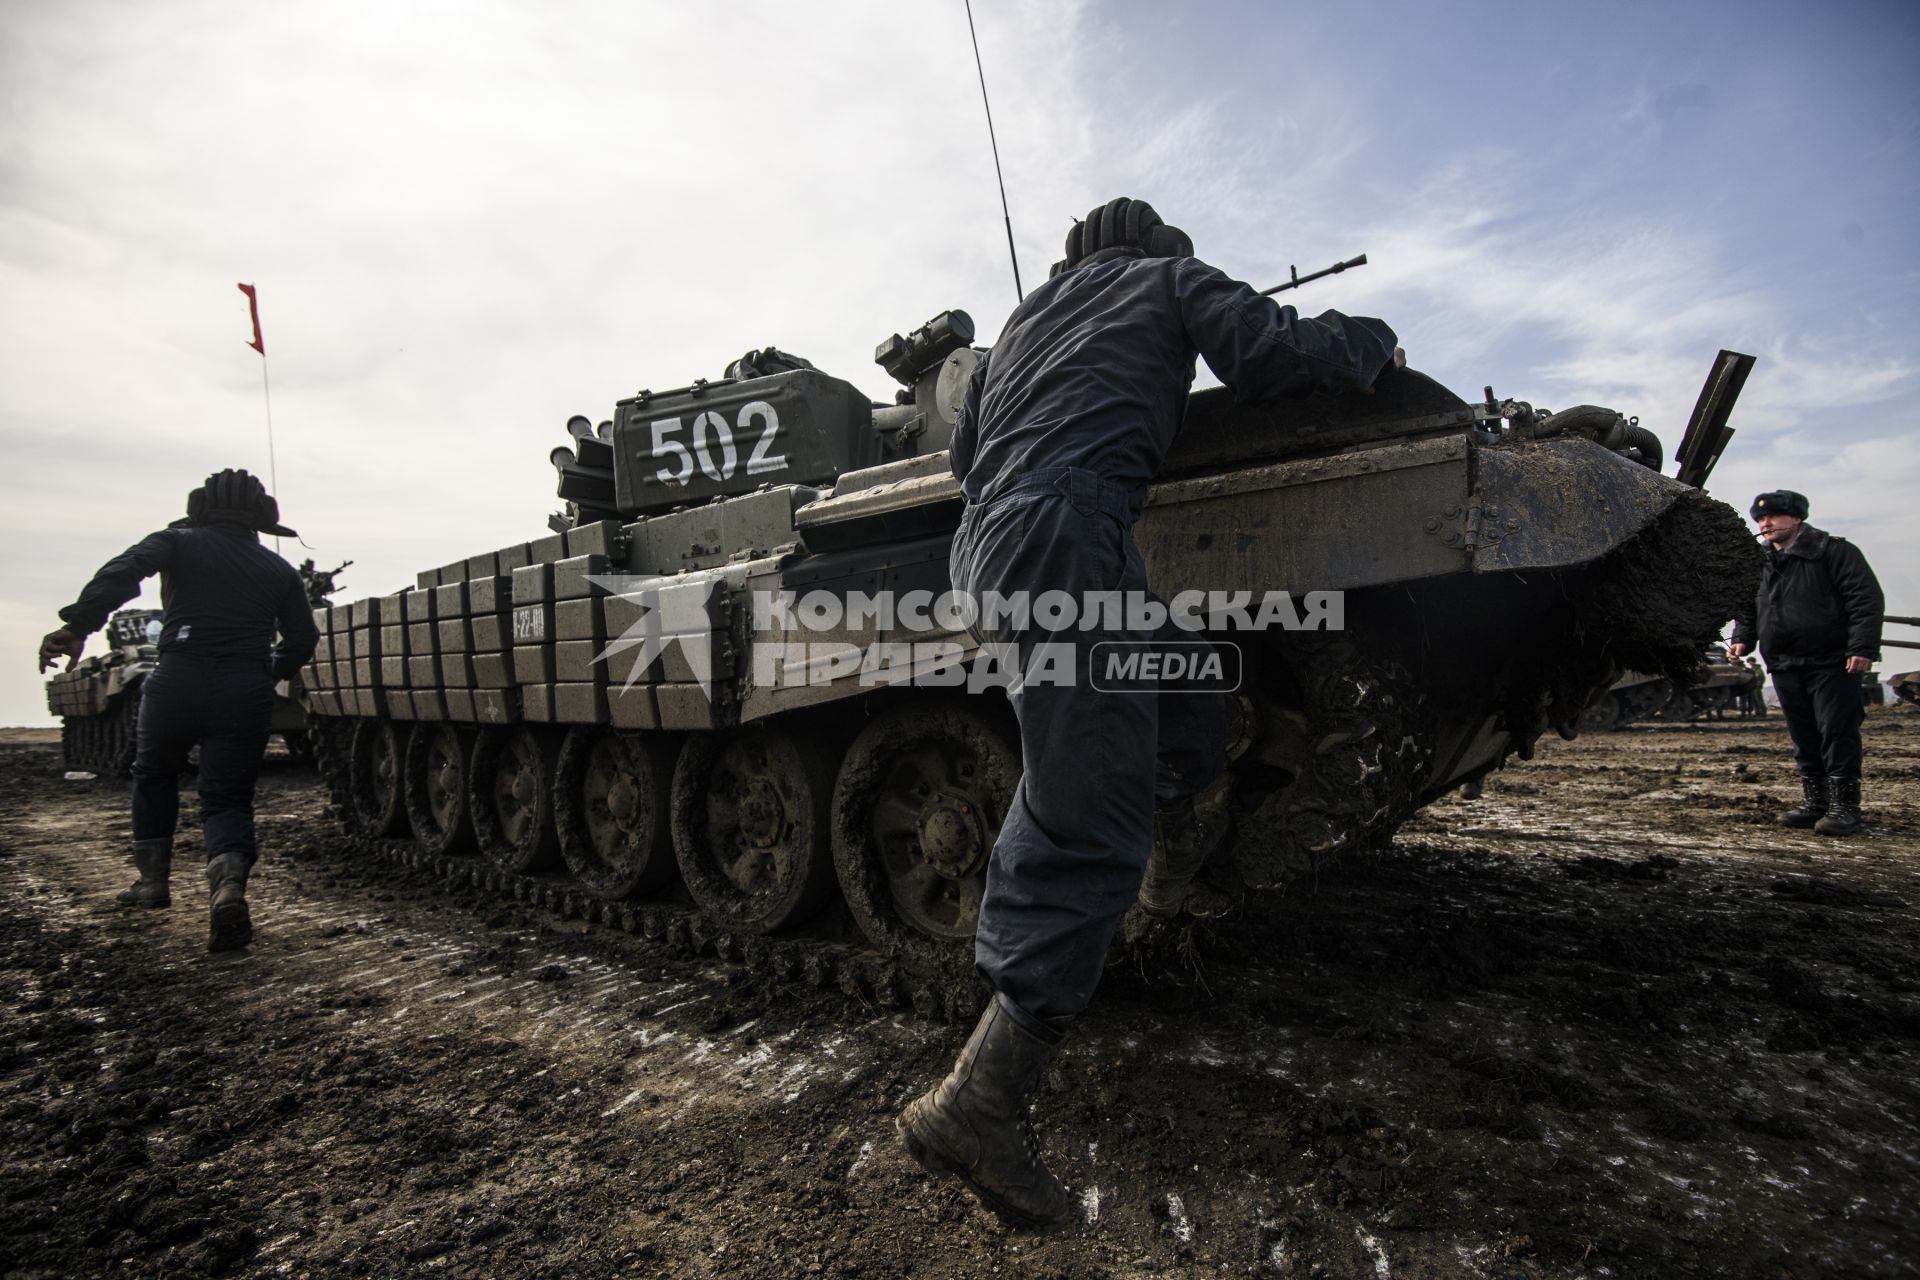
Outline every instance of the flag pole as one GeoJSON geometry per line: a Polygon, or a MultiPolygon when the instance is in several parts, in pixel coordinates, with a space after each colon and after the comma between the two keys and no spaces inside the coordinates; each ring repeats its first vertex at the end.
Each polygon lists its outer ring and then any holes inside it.
{"type": "MultiPolygon", "coordinates": [[[[264,351],[261,351],[261,364],[263,379],[263,393],[269,454],[270,482],[277,500],[279,494],[271,406],[270,383],[268,373],[268,364],[264,351]]],[[[281,537],[276,534],[274,538],[276,554],[281,552],[281,537]]]]}
{"type": "MultiPolygon", "coordinates": [[[[261,358],[270,475],[269,480],[276,497],[278,497],[277,468],[271,412],[270,380],[258,308],[257,290],[254,285],[242,283],[236,286],[248,298],[253,332],[253,338],[246,344],[258,352],[261,358]]],[[[281,549],[280,536],[275,534],[275,548],[277,554],[281,549]]]]}

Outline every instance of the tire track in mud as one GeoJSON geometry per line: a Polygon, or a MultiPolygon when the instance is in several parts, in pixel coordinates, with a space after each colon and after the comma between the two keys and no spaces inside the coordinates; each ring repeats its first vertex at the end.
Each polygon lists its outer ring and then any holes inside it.
{"type": "Polygon", "coordinates": [[[1402,834],[1442,848],[1527,856],[1543,848],[1602,857],[1677,855],[1724,872],[1751,875],[1757,867],[1773,867],[1783,875],[1803,874],[1816,863],[1825,876],[1842,870],[1849,881],[1884,881],[1889,890],[1913,883],[1909,864],[1888,857],[1884,841],[1910,839],[1917,833],[1912,781],[1920,778],[1920,719],[1904,708],[1887,708],[1869,714],[1863,788],[1865,831],[1845,841],[1776,826],[1775,815],[1798,804],[1801,797],[1783,722],[1777,717],[1652,726],[1638,725],[1565,743],[1545,741],[1532,762],[1511,761],[1487,780],[1493,805],[1445,798],[1414,818],[1402,834]]]}
{"type": "MultiPolygon", "coordinates": [[[[258,939],[246,955],[207,956],[193,834],[182,837],[172,909],[127,915],[109,901],[132,874],[102,813],[125,803],[123,790],[86,788],[24,823],[0,822],[0,898],[30,906],[46,929],[118,940],[164,988],[193,988],[232,1025],[265,1024],[298,1008],[351,1076],[366,1075],[372,1058],[419,1059],[438,1040],[478,1046],[509,1040],[527,1061],[514,1069],[491,1057],[469,1071],[473,1094],[426,1098],[387,1127],[432,1130],[463,1110],[556,1073],[580,1121],[555,1130],[576,1142],[584,1129],[636,1125],[655,1142],[686,1131],[677,1158],[699,1164],[716,1125],[765,1129],[799,1156],[820,1145],[856,1223],[884,1212],[895,1224],[864,1236],[854,1252],[878,1255],[846,1274],[894,1275],[946,1255],[946,1274],[973,1275],[1002,1262],[1010,1238],[951,1184],[928,1182],[895,1150],[890,1119],[904,1099],[936,1078],[961,1034],[891,1013],[847,1028],[795,1026],[777,1010],[708,1034],[699,1015],[726,990],[726,966],[675,961],[657,979],[643,975],[661,961],[643,948],[611,960],[585,941],[592,931],[554,917],[561,935],[532,938],[534,909],[485,901],[420,902],[445,886],[383,865],[331,865],[315,850],[285,856],[289,842],[309,839],[306,814],[262,809],[264,858],[251,887],[258,939]],[[515,951],[510,973],[484,967],[505,936],[515,951]],[[89,840],[70,839],[75,817],[91,824],[89,840]],[[558,965],[570,975],[557,983],[533,976],[558,965]],[[622,1067],[616,1080],[592,1070],[609,1061],[622,1067]]],[[[1311,1207],[1287,1182],[1263,1176],[1228,1184],[1160,1157],[1185,1145],[1157,1129],[1105,1134],[1074,1150],[1073,1080],[1127,1072],[1204,1073],[1214,1086],[1251,1098],[1283,1086],[1302,1048],[1290,1028],[1261,1030],[1259,1050],[1221,1049],[1177,1020],[1120,1036],[1092,1024],[1064,1055],[1043,1111],[1054,1113],[1051,1158],[1081,1196],[1082,1223],[1036,1246],[1035,1257],[1102,1259],[1101,1270],[1159,1269],[1154,1257],[1193,1261],[1230,1255],[1365,1259],[1366,1224],[1343,1210],[1311,1207]],[[1286,1244],[1308,1213],[1339,1225],[1333,1245],[1286,1244]]],[[[350,1248],[378,1257],[441,1217],[431,1197],[413,1196],[390,1212],[370,1211],[354,1246],[338,1223],[302,1224],[294,1202],[260,1247],[261,1262],[350,1248]]],[[[638,1196],[650,1229],[671,1234],[677,1200],[638,1196]]],[[[330,1135],[313,1145],[313,1158],[328,1161],[355,1141],[330,1135]]],[[[197,1141],[190,1132],[155,1147],[185,1160],[197,1141]]],[[[769,1173],[734,1181],[730,1201],[769,1173]]],[[[600,930],[604,944],[628,950],[624,936],[600,930]]],[[[1125,1098],[1106,1088],[1106,1106],[1124,1108],[1125,1098]]],[[[788,1274],[773,1254],[767,1274],[788,1274]]]]}
{"type": "Polygon", "coordinates": [[[835,1034],[805,1046],[794,1029],[764,1041],[751,1034],[757,1019],[708,1033],[700,1029],[700,1014],[728,985],[723,967],[701,964],[667,978],[643,978],[633,967],[509,929],[518,942],[507,969],[500,971],[500,930],[454,909],[407,909],[394,902],[370,913],[351,890],[340,891],[348,900],[316,892],[307,868],[277,861],[270,844],[249,885],[257,937],[248,952],[214,956],[205,953],[205,897],[196,850],[183,848],[174,865],[172,908],[124,914],[111,898],[131,880],[131,869],[114,845],[49,838],[32,823],[24,841],[10,823],[11,857],[0,858],[0,895],[33,905],[51,923],[79,929],[103,929],[141,945],[153,970],[171,981],[203,983],[237,1018],[259,1018],[284,1001],[302,1001],[360,1013],[346,1022],[348,1030],[410,1037],[501,1037],[540,1055],[622,1061],[638,1084],[609,1095],[604,1114],[616,1115],[648,1096],[648,1111],[669,1123],[677,1110],[791,1101],[817,1080],[852,1084],[937,1031],[913,1029],[893,1018],[861,1028],[858,1038],[835,1034]]]}
{"type": "MultiPolygon", "coordinates": [[[[1920,1106],[1912,1085],[1913,1038],[1880,1021],[1920,974],[1910,920],[1920,882],[1912,803],[1869,792],[1869,838],[1844,846],[1770,828],[1772,798],[1792,782],[1775,733],[1657,734],[1644,743],[1581,739],[1495,776],[1479,804],[1441,801],[1391,851],[1334,867],[1261,918],[1223,929],[1203,976],[1172,988],[1116,973],[1057,1061],[1036,1113],[1050,1160],[1081,1196],[1082,1221],[1055,1236],[1007,1236],[949,1185],[926,1183],[894,1148],[891,1113],[942,1069],[964,1031],[873,1012],[840,992],[779,983],[375,858],[346,855],[305,782],[264,797],[258,945],[252,957],[206,957],[201,884],[181,870],[170,918],[125,917],[106,903],[130,875],[113,840],[125,789],[0,784],[0,894],[75,956],[165,965],[164,986],[207,989],[259,1027],[217,1038],[232,1051],[269,1053],[291,1080],[242,1093],[243,1117],[289,1105],[286,1136],[258,1124],[232,1147],[213,1150],[218,1078],[188,1078],[144,1140],[181,1187],[138,1184],[169,1216],[92,1258],[138,1258],[151,1275],[188,1272],[225,1238],[195,1179],[262,1176],[273,1189],[255,1241],[228,1250],[253,1273],[626,1275],[1029,1275],[1444,1275],[1899,1274],[1920,1252],[1896,1211],[1916,1169],[1920,1106]],[[1826,881],[1832,902],[1770,893],[1773,880],[1826,881]],[[1866,890],[1903,895],[1904,912],[1860,899],[1866,890]],[[1763,773],[1758,786],[1731,776],[1743,758],[1763,773]],[[1627,780],[1657,801],[1612,800],[1627,780]],[[326,1059],[316,1078],[287,1053],[326,1059]]],[[[94,1005],[45,989],[73,964],[29,982],[30,1018],[84,1024],[94,1005]]],[[[167,1029],[139,1023],[99,1055],[110,1083],[167,1029]]],[[[1895,759],[1895,738],[1869,741],[1869,774],[1895,759]]],[[[73,1208],[117,1221],[107,1193],[73,1208]]],[[[70,1109],[78,1096],[54,1091],[37,1104],[70,1109]]]]}

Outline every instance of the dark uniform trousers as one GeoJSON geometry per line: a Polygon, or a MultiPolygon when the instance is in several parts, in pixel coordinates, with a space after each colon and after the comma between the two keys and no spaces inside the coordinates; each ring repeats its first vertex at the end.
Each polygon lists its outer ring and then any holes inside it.
{"type": "MultiPolygon", "coordinates": [[[[1224,771],[1224,701],[1219,693],[1096,690],[1090,682],[1094,646],[1111,641],[1146,643],[1192,638],[1168,623],[1157,631],[1082,630],[988,629],[986,618],[975,634],[984,643],[1014,646],[1025,672],[1042,644],[1062,645],[1071,658],[1072,683],[1022,682],[1010,694],[1020,728],[1024,773],[992,854],[976,934],[976,966],[991,985],[1037,1018],[1060,1018],[1080,1014],[1092,999],[1113,934],[1138,892],[1153,840],[1155,804],[1198,793],[1224,771]]],[[[955,588],[979,602],[986,594],[1068,592],[1083,613],[1090,592],[1147,592],[1145,566],[1130,534],[1144,498],[1079,468],[1048,468],[1021,477],[964,510],[949,563],[955,588]]]]}
{"type": "Polygon", "coordinates": [[[1861,774],[1863,755],[1861,732],[1864,716],[1860,677],[1841,666],[1826,666],[1775,668],[1770,675],[1794,745],[1797,768],[1804,776],[1858,779],[1861,774]]]}
{"type": "Polygon", "coordinates": [[[144,684],[139,711],[133,776],[133,835],[136,840],[169,837],[175,834],[179,809],[179,780],[194,744],[200,747],[199,783],[205,851],[208,858],[231,852],[243,853],[250,865],[256,856],[253,799],[274,705],[274,682],[268,662],[262,660],[223,659],[166,652],[144,684]]]}

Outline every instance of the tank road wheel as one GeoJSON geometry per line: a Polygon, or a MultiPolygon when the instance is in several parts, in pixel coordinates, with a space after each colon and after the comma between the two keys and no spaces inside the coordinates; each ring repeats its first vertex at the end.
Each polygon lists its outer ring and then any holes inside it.
{"type": "Polygon", "coordinates": [[[671,881],[677,869],[668,814],[676,748],[676,740],[664,734],[625,734],[597,726],[577,726],[568,732],[560,748],[554,794],[560,851],[572,876],[597,896],[617,900],[658,890],[671,881]]]}
{"type": "Polygon", "coordinates": [[[671,835],[680,872],[698,906],[715,921],[752,933],[765,935],[799,923],[820,907],[833,888],[834,876],[828,833],[831,781],[819,748],[803,753],[783,728],[757,727],[691,736],[679,756],[671,791],[671,835]]]}
{"type": "Polygon", "coordinates": [[[137,723],[140,700],[139,686],[122,694],[108,715],[109,745],[102,762],[104,775],[116,779],[129,777],[137,749],[137,723]]]}
{"type": "Polygon", "coordinates": [[[352,803],[350,776],[353,740],[360,722],[355,718],[314,715],[308,719],[310,738],[314,746],[316,770],[326,798],[329,816],[335,818],[349,834],[357,834],[351,819],[352,803]]]}
{"type": "Polygon", "coordinates": [[[280,734],[290,762],[299,767],[313,767],[316,757],[316,750],[312,730],[290,730],[280,734]]]}
{"type": "Polygon", "coordinates": [[[555,739],[552,734],[529,724],[482,729],[476,737],[468,772],[468,802],[477,843],[482,854],[504,870],[524,875],[554,865],[558,850],[554,822],[555,739]]]}
{"type": "Polygon", "coordinates": [[[976,928],[989,857],[1021,775],[1019,748],[1005,726],[972,707],[898,709],[874,720],[856,737],[841,767],[832,800],[833,858],[842,892],[859,927],[883,951],[922,974],[938,971],[941,961],[965,953],[976,928]]]}
{"type": "Polygon", "coordinates": [[[354,834],[374,838],[404,834],[407,821],[404,781],[405,741],[403,730],[388,720],[362,719],[351,723],[349,734],[345,812],[347,826],[354,834]]]}
{"type": "Polygon", "coordinates": [[[438,854],[472,847],[473,831],[466,781],[470,754],[458,728],[444,722],[420,722],[409,737],[403,759],[405,807],[416,840],[430,852],[438,854]]]}

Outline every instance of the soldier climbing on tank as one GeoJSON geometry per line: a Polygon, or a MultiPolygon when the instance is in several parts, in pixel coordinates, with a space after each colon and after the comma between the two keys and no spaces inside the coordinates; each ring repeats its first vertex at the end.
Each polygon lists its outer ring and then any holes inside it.
{"type": "Polygon", "coordinates": [[[209,897],[209,950],[220,951],[246,947],[253,937],[244,888],[257,853],[252,800],[273,710],[275,682],[294,674],[311,656],[319,639],[299,572],[260,544],[259,533],[298,536],[280,525],[277,503],[248,471],[224,470],[188,494],[186,517],[141,541],[99,569],[75,603],[59,611],[64,625],[43,638],[39,654],[42,671],[63,655],[71,666],[111,611],[138,593],[143,579],[161,573],[163,613],[156,670],[146,680],[138,717],[132,801],[133,859],[140,878],[116,900],[125,907],[167,907],[170,903],[169,876],[179,804],[179,776],[194,745],[200,747],[199,784],[209,897]]]}
{"type": "MultiPolygon", "coordinates": [[[[1405,357],[1385,323],[1330,312],[1307,320],[1193,257],[1190,239],[1142,201],[1120,198],[1092,211],[1067,237],[1065,260],[1012,313],[997,343],[972,374],[953,432],[950,463],[967,499],[949,563],[955,588],[974,601],[1049,593],[1147,592],[1144,564],[1131,535],[1154,474],[1174,441],[1199,356],[1244,401],[1364,388],[1405,357]]],[[[1056,1223],[1069,1213],[1069,1192],[1044,1166],[1030,1121],[1031,1100],[1069,1021],[1088,1006],[1116,928],[1131,905],[1176,914],[1221,831],[1196,816],[1195,800],[1224,777],[1225,704],[1219,696],[1091,689],[1084,660],[1098,641],[1164,642],[1179,633],[1161,631],[1079,630],[1070,637],[1077,669],[1066,681],[1025,680],[1012,691],[1026,769],[991,857],[976,933],[976,966],[995,994],[947,1078],[904,1110],[897,1125],[908,1151],[928,1170],[959,1176],[999,1217],[1022,1226],[1056,1223]]],[[[1014,646],[1025,670],[1045,637],[1034,628],[994,627],[989,617],[975,628],[982,640],[1014,646]]]]}
{"type": "Polygon", "coordinates": [[[1783,489],[1757,495],[1749,511],[1767,545],[1766,565],[1751,608],[1738,620],[1729,650],[1737,659],[1758,643],[1792,739],[1803,790],[1803,803],[1777,817],[1782,825],[1846,837],[1860,830],[1863,707],[1859,679],[1879,657],[1885,598],[1863,554],[1846,540],[1804,523],[1811,510],[1806,496],[1783,489]]]}

